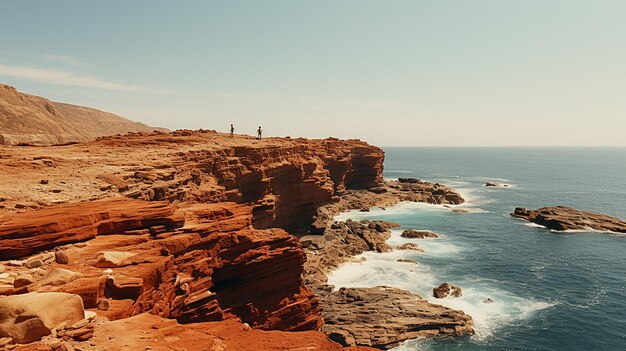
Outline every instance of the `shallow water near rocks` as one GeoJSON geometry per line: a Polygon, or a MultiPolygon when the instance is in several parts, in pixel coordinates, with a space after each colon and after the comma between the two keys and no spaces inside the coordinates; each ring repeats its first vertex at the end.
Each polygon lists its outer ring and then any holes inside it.
{"type": "Polygon", "coordinates": [[[601,233],[555,233],[510,217],[509,213],[516,207],[534,208],[552,205],[564,205],[626,218],[626,148],[386,148],[385,178],[414,177],[453,186],[469,201],[461,207],[470,213],[455,213],[442,206],[405,203],[384,210],[376,209],[369,212],[351,212],[340,215],[338,219],[378,219],[400,223],[403,227],[393,231],[389,244],[395,246],[412,241],[424,249],[424,253],[407,250],[396,250],[390,253],[364,253],[366,261],[343,266],[329,277],[329,282],[337,287],[362,287],[389,285],[413,291],[433,302],[464,311],[474,317],[476,335],[470,338],[407,341],[398,350],[626,350],[626,236],[601,233]],[[448,282],[463,288],[463,296],[459,298],[434,299],[431,289],[443,282],[448,282]],[[406,239],[399,236],[407,228],[431,230],[441,235],[436,239],[406,239]],[[486,182],[511,184],[508,188],[483,187],[486,182]],[[414,260],[419,263],[398,262],[398,258],[414,260]],[[489,297],[494,303],[483,303],[489,297]]]}

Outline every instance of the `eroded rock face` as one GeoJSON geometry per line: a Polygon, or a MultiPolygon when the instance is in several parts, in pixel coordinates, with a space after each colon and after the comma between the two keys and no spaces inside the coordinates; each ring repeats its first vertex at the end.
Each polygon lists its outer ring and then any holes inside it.
{"type": "Polygon", "coordinates": [[[584,211],[562,206],[556,206],[554,207],[545,207],[535,210],[531,210],[523,208],[516,208],[511,216],[527,220],[527,221],[541,225],[547,228],[559,231],[570,230],[585,230],[608,231],[622,233],[626,233],[626,221],[617,218],[602,214],[588,211],[584,211]]]}
{"type": "Polygon", "coordinates": [[[398,345],[400,341],[421,337],[452,336],[473,335],[472,318],[460,311],[456,311],[439,305],[431,304],[417,295],[404,290],[388,287],[376,287],[374,288],[343,288],[333,292],[325,297],[323,306],[325,313],[325,324],[322,328],[332,339],[344,345],[364,345],[379,348],[390,348],[398,345]]]}
{"type": "MultiPolygon", "coordinates": [[[[20,203],[20,212],[46,204],[105,198],[122,195],[143,200],[193,203],[230,201],[252,204],[254,222],[256,228],[280,227],[290,232],[302,234],[307,231],[318,207],[331,202],[336,195],[348,189],[374,188],[381,182],[384,153],[381,149],[357,140],[346,141],[334,139],[314,140],[278,138],[268,138],[260,141],[244,136],[229,137],[211,131],[177,131],[172,133],[138,134],[104,138],[88,143],[43,149],[39,148],[3,149],[0,161],[0,193],[7,195],[0,212],[16,211],[15,205],[20,203]],[[42,178],[49,180],[49,184],[39,184],[42,178]],[[53,194],[52,187],[62,191],[53,194]]],[[[88,231],[81,240],[94,236],[88,231]]]]}
{"type": "MultiPolygon", "coordinates": [[[[47,208],[29,215],[34,224],[28,224],[28,214],[15,215],[19,220],[7,220],[8,226],[0,225],[0,233],[21,233],[19,228],[45,228],[41,235],[11,235],[16,239],[8,239],[15,247],[26,248],[33,242],[39,247],[53,247],[59,243],[72,242],[74,234],[85,228],[94,228],[94,238],[85,242],[66,244],[62,248],[69,259],[67,264],[56,264],[54,252],[38,254],[34,257],[48,257],[47,263],[31,284],[19,287],[28,291],[53,291],[74,293],[81,296],[87,308],[95,309],[100,301],[106,298],[110,305],[102,313],[110,319],[119,319],[146,312],[177,320],[183,323],[221,320],[233,315],[255,328],[286,330],[316,330],[322,322],[317,301],[311,292],[302,285],[301,275],[305,258],[297,239],[281,229],[253,229],[252,207],[234,203],[202,204],[180,206],[129,199],[111,199],[63,206],[64,212],[54,217],[47,208]],[[70,221],[64,213],[89,213],[89,206],[94,206],[94,212],[107,209],[101,216],[70,221]],[[15,227],[15,222],[23,223],[23,227],[15,227]]],[[[11,272],[26,271],[26,267],[15,266],[11,272]]],[[[19,293],[15,286],[6,294],[19,293]]]]}
{"type": "Polygon", "coordinates": [[[147,202],[125,198],[115,198],[107,200],[97,201],[80,204],[76,203],[49,207],[39,211],[35,214],[27,212],[1,218],[0,223],[0,260],[21,257],[61,245],[83,241],[102,235],[117,233],[150,227],[159,226],[166,228],[175,228],[183,225],[185,219],[179,214],[175,214],[176,207],[166,202],[147,202]]]}
{"type": "Polygon", "coordinates": [[[39,293],[30,293],[0,298],[0,337],[10,337],[16,343],[28,343],[39,340],[44,336],[49,335],[54,327],[63,323],[71,324],[84,319],[83,301],[79,296],[66,293],[53,292],[39,293]]]}

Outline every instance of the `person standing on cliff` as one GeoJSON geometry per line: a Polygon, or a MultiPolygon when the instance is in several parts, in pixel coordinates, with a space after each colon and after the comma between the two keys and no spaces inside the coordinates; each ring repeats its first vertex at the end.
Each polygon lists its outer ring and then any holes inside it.
{"type": "Polygon", "coordinates": [[[257,131],[257,139],[260,140],[261,140],[262,136],[262,130],[260,125],[257,131]]]}
{"type": "Polygon", "coordinates": [[[234,135],[234,127],[232,123],[230,126],[230,137],[233,137],[234,135]]]}

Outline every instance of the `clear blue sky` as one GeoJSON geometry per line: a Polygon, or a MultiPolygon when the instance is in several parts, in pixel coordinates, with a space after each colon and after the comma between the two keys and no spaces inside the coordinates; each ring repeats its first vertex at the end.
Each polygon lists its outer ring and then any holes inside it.
{"type": "Polygon", "coordinates": [[[626,1],[531,0],[453,1],[98,1],[19,1],[3,1],[0,16],[0,82],[16,86],[19,90],[61,101],[94,107],[157,126],[227,130],[232,122],[239,132],[253,133],[260,124],[268,135],[358,138],[380,145],[626,145],[626,1]]]}

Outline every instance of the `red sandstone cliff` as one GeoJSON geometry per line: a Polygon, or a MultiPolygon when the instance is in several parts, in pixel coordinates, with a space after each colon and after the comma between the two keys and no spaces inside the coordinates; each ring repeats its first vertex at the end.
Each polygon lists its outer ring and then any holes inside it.
{"type": "MultiPolygon", "coordinates": [[[[331,201],[344,190],[377,186],[381,180],[383,151],[360,141],[285,139],[255,140],[241,136],[233,138],[210,132],[179,131],[171,134],[134,135],[106,138],[89,143],[51,148],[0,147],[0,191],[3,195],[0,204],[4,216],[0,218],[0,263],[9,276],[0,279],[0,295],[14,295],[34,291],[42,292],[61,291],[80,295],[85,307],[110,320],[128,319],[130,324],[137,320],[128,318],[145,312],[184,324],[237,319],[256,329],[289,331],[316,330],[322,322],[317,301],[301,281],[305,256],[297,239],[286,232],[299,233],[308,228],[318,207],[331,201]]],[[[317,332],[319,350],[340,348],[317,332]]],[[[97,327],[80,335],[84,340],[106,327],[97,327]]],[[[295,336],[284,333],[273,337],[285,341],[295,336]]],[[[136,332],[146,326],[136,326],[126,328],[136,332]]],[[[260,338],[267,340],[272,338],[269,334],[260,338]]]]}
{"type": "Polygon", "coordinates": [[[372,187],[381,182],[384,153],[381,149],[357,140],[326,139],[322,140],[271,138],[261,141],[245,136],[228,137],[214,132],[177,131],[173,133],[144,135],[140,134],[104,138],[90,143],[42,149],[6,147],[0,149],[0,177],[7,180],[0,185],[5,201],[0,203],[0,211],[16,211],[16,206],[37,208],[54,203],[70,202],[120,196],[149,200],[167,200],[171,202],[210,202],[231,201],[250,204],[253,208],[253,220],[256,228],[280,227],[291,233],[306,232],[318,207],[332,201],[335,195],[345,190],[372,187]]]}

